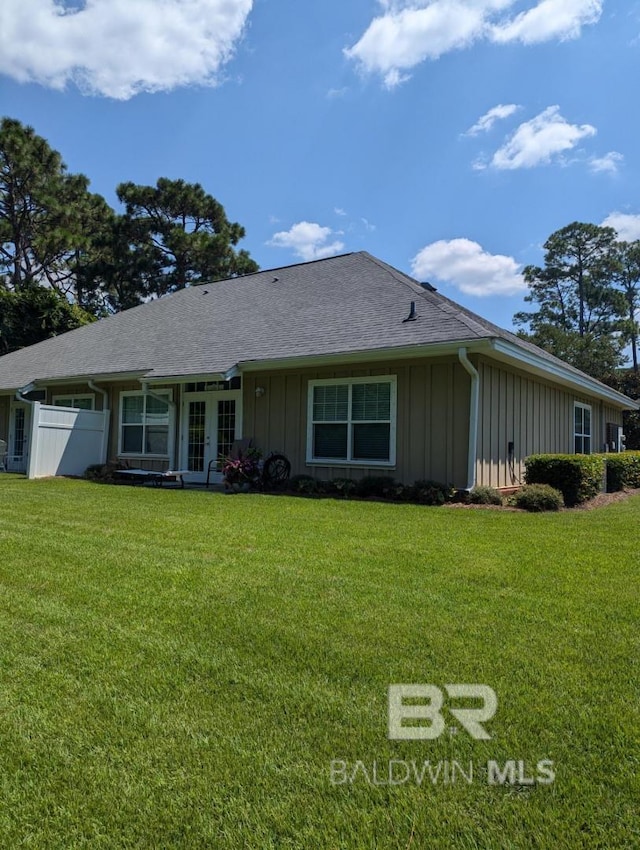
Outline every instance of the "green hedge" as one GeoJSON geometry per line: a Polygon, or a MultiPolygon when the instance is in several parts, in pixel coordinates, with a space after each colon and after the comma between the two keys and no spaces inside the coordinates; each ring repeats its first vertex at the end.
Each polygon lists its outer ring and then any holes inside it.
{"type": "Polygon", "coordinates": [[[605,457],[600,455],[574,455],[548,454],[546,455],[532,455],[525,460],[525,480],[527,484],[546,484],[560,491],[567,506],[575,506],[595,497],[601,491],[605,470],[605,457]]]}
{"type": "Polygon", "coordinates": [[[607,492],[614,492],[619,491],[626,487],[633,488],[640,488],[640,451],[630,451],[617,454],[607,454],[603,456],[606,462],[607,476],[607,492]]]}
{"type": "Polygon", "coordinates": [[[512,499],[516,507],[532,512],[553,511],[558,511],[563,505],[563,497],[560,491],[546,484],[528,484],[519,489],[512,499]]]}

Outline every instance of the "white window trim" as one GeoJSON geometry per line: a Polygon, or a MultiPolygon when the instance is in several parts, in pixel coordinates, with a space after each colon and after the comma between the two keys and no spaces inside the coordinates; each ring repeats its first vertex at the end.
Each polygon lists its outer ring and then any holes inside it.
{"type": "MultiPolygon", "coordinates": [[[[585,454],[584,452],[578,453],[575,450],[575,440],[577,436],[583,439],[588,436],[590,442],[590,449],[589,454],[593,454],[593,413],[592,406],[582,402],[574,401],[573,409],[572,432],[572,444],[573,454],[585,454]],[[580,408],[583,410],[589,410],[590,414],[590,430],[589,434],[585,434],[584,431],[577,433],[575,425],[575,412],[576,408],[580,408]]],[[[584,422],[584,415],[583,417],[583,424],[584,422]]]]}
{"type": "MultiPolygon", "coordinates": [[[[378,467],[391,468],[396,466],[397,401],[397,375],[383,375],[381,376],[361,376],[349,378],[333,378],[312,380],[308,381],[306,463],[312,466],[364,467],[378,467]],[[313,456],[313,404],[314,388],[318,386],[366,384],[364,383],[390,383],[390,433],[389,460],[382,460],[368,459],[363,460],[328,458],[317,458],[313,456]]],[[[348,454],[352,452],[352,427],[353,423],[351,413],[352,395],[350,391],[349,395],[347,443],[348,454]]]]}
{"type": "Polygon", "coordinates": [[[71,394],[66,394],[56,395],[52,396],[52,403],[55,407],[57,405],[55,404],[61,400],[67,399],[71,399],[72,401],[90,399],[92,403],[91,410],[95,410],[95,394],[87,393],[88,394],[76,393],[71,394]]]}
{"type": "Polygon", "coordinates": [[[126,452],[122,450],[123,404],[123,398],[129,396],[142,396],[149,395],[140,390],[120,391],[118,426],[118,455],[127,458],[156,459],[166,460],[173,457],[174,445],[175,420],[174,407],[171,403],[173,399],[172,390],[154,389],[154,395],[166,396],[169,403],[168,418],[168,431],[167,454],[153,454],[141,452],[126,452]]]}

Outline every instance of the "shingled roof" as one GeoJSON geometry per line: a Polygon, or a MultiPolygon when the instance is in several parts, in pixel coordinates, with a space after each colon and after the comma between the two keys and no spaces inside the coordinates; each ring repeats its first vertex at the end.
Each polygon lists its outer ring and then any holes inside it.
{"type": "Polygon", "coordinates": [[[14,390],[34,382],[103,375],[134,374],[150,378],[227,374],[239,363],[379,351],[453,343],[469,344],[484,339],[501,339],[582,377],[579,371],[478,316],[367,253],[358,252],[191,287],[10,354],[0,358],[0,390],[14,390]],[[404,323],[413,300],[416,304],[417,320],[404,323]]]}

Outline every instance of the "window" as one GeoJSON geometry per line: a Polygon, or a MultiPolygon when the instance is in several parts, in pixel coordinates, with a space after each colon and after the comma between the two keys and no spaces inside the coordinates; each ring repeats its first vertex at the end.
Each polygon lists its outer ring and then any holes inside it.
{"type": "Polygon", "coordinates": [[[343,463],[369,465],[394,465],[395,458],[396,377],[385,376],[362,379],[309,381],[307,462],[343,463]]]}
{"type": "Polygon", "coordinates": [[[591,454],[591,406],[576,402],[574,404],[574,450],[576,454],[591,454]]]}
{"type": "Polygon", "coordinates": [[[53,405],[58,406],[76,408],[86,410],[93,410],[95,398],[93,394],[87,394],[77,395],[64,396],[53,396],[53,405]]]}
{"type": "Polygon", "coordinates": [[[159,392],[158,395],[165,396],[167,401],[137,392],[125,392],[121,394],[120,415],[120,454],[167,456],[169,452],[170,409],[168,392],[159,392]]]}

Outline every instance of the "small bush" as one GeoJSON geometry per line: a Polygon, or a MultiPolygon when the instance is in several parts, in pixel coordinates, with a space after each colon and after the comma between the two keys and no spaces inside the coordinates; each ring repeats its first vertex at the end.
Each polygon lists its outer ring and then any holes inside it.
{"type": "Polygon", "coordinates": [[[293,493],[305,495],[314,495],[321,492],[321,482],[309,475],[301,474],[290,478],[288,482],[288,489],[293,493]]]}
{"type": "Polygon", "coordinates": [[[84,473],[84,479],[99,483],[113,484],[122,479],[117,474],[119,470],[123,470],[128,468],[128,464],[117,460],[113,460],[103,464],[93,464],[87,467],[84,473]]]}
{"type": "Polygon", "coordinates": [[[564,502],[562,494],[560,491],[546,484],[526,484],[513,496],[513,502],[516,507],[532,512],[551,511],[557,511],[563,506],[564,502]]]}
{"type": "Polygon", "coordinates": [[[354,492],[357,486],[357,482],[355,480],[348,478],[336,478],[328,482],[329,488],[328,492],[332,492],[340,494],[346,499],[354,492]]]}
{"type": "Polygon", "coordinates": [[[503,502],[502,497],[497,490],[489,486],[480,485],[473,488],[473,489],[469,494],[469,501],[473,504],[496,505],[502,505],[503,502]]]}
{"type": "Polygon", "coordinates": [[[453,495],[453,490],[450,486],[434,480],[418,480],[410,487],[405,489],[403,496],[403,500],[411,501],[430,506],[438,506],[450,501],[453,495]]]}
{"type": "Polygon", "coordinates": [[[575,506],[595,497],[601,491],[605,468],[605,461],[602,455],[572,455],[550,454],[548,455],[532,455],[525,460],[525,480],[527,484],[546,484],[560,491],[567,506],[575,506]]]}
{"type": "Polygon", "coordinates": [[[372,475],[370,476],[365,476],[356,483],[355,492],[356,495],[363,498],[371,497],[386,498],[392,498],[397,486],[395,480],[389,477],[372,475]]]}
{"type": "Polygon", "coordinates": [[[607,492],[614,492],[622,490],[626,487],[633,488],[640,488],[640,452],[625,452],[618,454],[607,454],[603,456],[606,464],[607,488],[607,492]]]}

